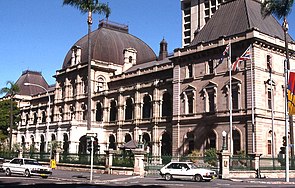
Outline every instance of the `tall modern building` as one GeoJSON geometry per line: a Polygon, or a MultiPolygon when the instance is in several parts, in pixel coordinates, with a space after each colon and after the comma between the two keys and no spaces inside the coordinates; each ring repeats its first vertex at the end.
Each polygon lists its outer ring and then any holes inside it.
{"type": "Polygon", "coordinates": [[[203,27],[213,15],[219,7],[221,3],[222,3],[227,0],[181,0],[182,20],[182,47],[188,46],[193,40],[195,36],[203,27]]]}
{"type": "MultiPolygon", "coordinates": [[[[231,152],[235,154],[240,152],[261,154],[266,157],[278,154],[285,134],[285,100],[286,94],[284,61],[285,63],[285,54],[284,33],[278,21],[272,16],[263,18],[260,11],[261,3],[255,0],[213,1],[188,1],[182,0],[183,18],[183,43],[184,47],[175,49],[173,56],[167,56],[167,43],[164,38],[160,43],[160,51],[157,55],[145,42],[130,34],[127,26],[110,22],[101,22],[98,29],[92,32],[91,75],[87,77],[87,37],[85,36],[73,43],[61,64],[61,68],[55,72],[56,83],[50,87],[39,72],[25,71],[16,83],[21,86],[21,91],[17,97],[21,100],[21,120],[15,133],[14,142],[26,148],[33,146],[40,152],[44,151],[48,143],[54,140],[60,142],[64,152],[71,153],[86,153],[87,109],[91,108],[91,117],[92,131],[98,135],[97,140],[102,152],[108,149],[118,150],[131,141],[142,142],[146,151],[154,155],[184,155],[196,150],[203,151],[210,148],[222,150],[223,132],[227,132],[225,140],[231,152]],[[91,79],[92,89],[92,107],[87,107],[87,79],[91,79]],[[230,47],[231,61],[222,54],[228,45],[230,47]],[[239,60],[237,69],[230,72],[231,65],[235,60],[239,60]],[[38,89],[33,84],[39,84],[48,92],[38,89]],[[248,58],[239,58],[246,54],[248,58]],[[28,82],[32,85],[23,86],[28,82]]],[[[295,46],[292,37],[287,35],[291,68],[294,68],[294,59],[295,46]]]]}

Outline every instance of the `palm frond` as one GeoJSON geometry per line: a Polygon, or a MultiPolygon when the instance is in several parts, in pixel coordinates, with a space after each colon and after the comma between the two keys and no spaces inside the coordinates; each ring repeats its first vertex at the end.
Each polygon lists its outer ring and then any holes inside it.
{"type": "Polygon", "coordinates": [[[108,4],[104,3],[99,3],[99,1],[97,0],[64,0],[63,3],[63,5],[69,5],[74,7],[81,11],[81,13],[93,12],[94,13],[105,14],[107,18],[108,18],[111,12],[110,8],[109,8],[108,4]]]}
{"type": "Polygon", "coordinates": [[[281,19],[288,16],[291,12],[294,1],[295,0],[266,0],[262,3],[261,8],[261,13],[264,18],[272,14],[279,19],[281,19]]]}
{"type": "Polygon", "coordinates": [[[18,85],[11,81],[7,81],[6,84],[7,85],[11,86],[9,87],[5,87],[0,90],[0,94],[2,94],[6,93],[8,95],[13,96],[20,90],[18,85]]]}

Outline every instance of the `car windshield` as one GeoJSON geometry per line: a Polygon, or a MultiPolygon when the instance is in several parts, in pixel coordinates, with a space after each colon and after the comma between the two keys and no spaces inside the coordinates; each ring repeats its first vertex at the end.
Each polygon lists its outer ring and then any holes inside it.
{"type": "Polygon", "coordinates": [[[25,164],[32,165],[41,165],[37,162],[39,161],[33,160],[25,160],[27,159],[24,160],[25,164]]]}

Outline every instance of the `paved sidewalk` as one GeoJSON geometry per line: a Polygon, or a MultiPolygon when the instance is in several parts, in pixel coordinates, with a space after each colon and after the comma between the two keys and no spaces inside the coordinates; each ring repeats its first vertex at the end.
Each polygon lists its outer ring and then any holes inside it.
{"type": "MultiPolygon", "coordinates": [[[[75,182],[90,182],[90,172],[82,172],[72,171],[58,170],[54,170],[52,175],[51,178],[61,181],[70,181],[68,180],[75,182]]],[[[93,173],[93,174],[92,179],[92,183],[106,183],[113,182],[126,181],[130,179],[142,178],[140,176],[124,175],[103,174],[93,173]]]]}
{"type": "Polygon", "coordinates": [[[233,179],[229,179],[227,180],[238,182],[247,182],[252,183],[269,184],[286,184],[295,185],[295,179],[291,179],[290,177],[289,182],[286,182],[284,178],[260,178],[262,179],[256,178],[231,178],[233,179]]]}

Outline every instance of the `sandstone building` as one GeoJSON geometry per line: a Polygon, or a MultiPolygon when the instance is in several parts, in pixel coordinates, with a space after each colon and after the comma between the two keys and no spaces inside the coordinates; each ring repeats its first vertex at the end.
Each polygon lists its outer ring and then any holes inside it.
{"type": "MultiPolygon", "coordinates": [[[[167,42],[163,39],[160,43],[160,51],[157,56],[150,47],[141,40],[129,34],[127,26],[104,21],[100,22],[99,28],[91,33],[92,42],[91,61],[92,104],[91,109],[92,131],[98,135],[97,140],[102,152],[107,149],[118,149],[131,140],[143,142],[145,150],[155,155],[178,155],[187,154],[194,150],[204,150],[210,148],[222,149],[222,132],[227,131],[227,144],[232,140],[232,153],[243,151],[250,153],[256,152],[265,156],[277,155],[281,146],[285,123],[284,108],[285,93],[284,76],[284,65],[285,55],[283,30],[275,18],[271,16],[263,18],[260,12],[260,2],[253,0],[236,0],[225,2],[217,1],[214,5],[210,0],[210,8],[217,7],[210,15],[210,19],[205,19],[196,27],[189,26],[189,35],[183,35],[183,47],[174,50],[173,55],[168,55],[167,42]],[[252,59],[241,62],[238,70],[232,72],[232,92],[233,119],[232,139],[229,134],[229,106],[230,102],[229,91],[229,60],[221,55],[230,42],[232,63],[251,45],[252,59]],[[273,100],[274,122],[272,130],[272,102],[273,100]],[[272,67],[271,72],[268,62],[272,58],[272,67]],[[252,92],[254,95],[253,102],[251,96],[252,92]]],[[[15,133],[15,142],[27,147],[33,144],[39,151],[45,151],[48,143],[53,140],[59,141],[64,151],[70,153],[86,153],[87,85],[87,36],[84,36],[74,44],[67,54],[60,70],[55,71],[56,84],[50,87],[39,72],[25,71],[16,83],[22,88],[18,96],[21,101],[21,120],[15,133]],[[25,86],[24,83],[39,84],[47,90],[48,94],[42,89],[32,85],[25,86]],[[50,95],[50,110],[48,105],[50,95]]],[[[291,68],[294,63],[294,44],[291,38],[288,34],[291,68]]],[[[183,15],[188,9],[188,1],[182,0],[183,15]]],[[[190,18],[198,16],[192,12],[190,18]]],[[[183,21],[183,28],[187,24],[183,21]]]]}

